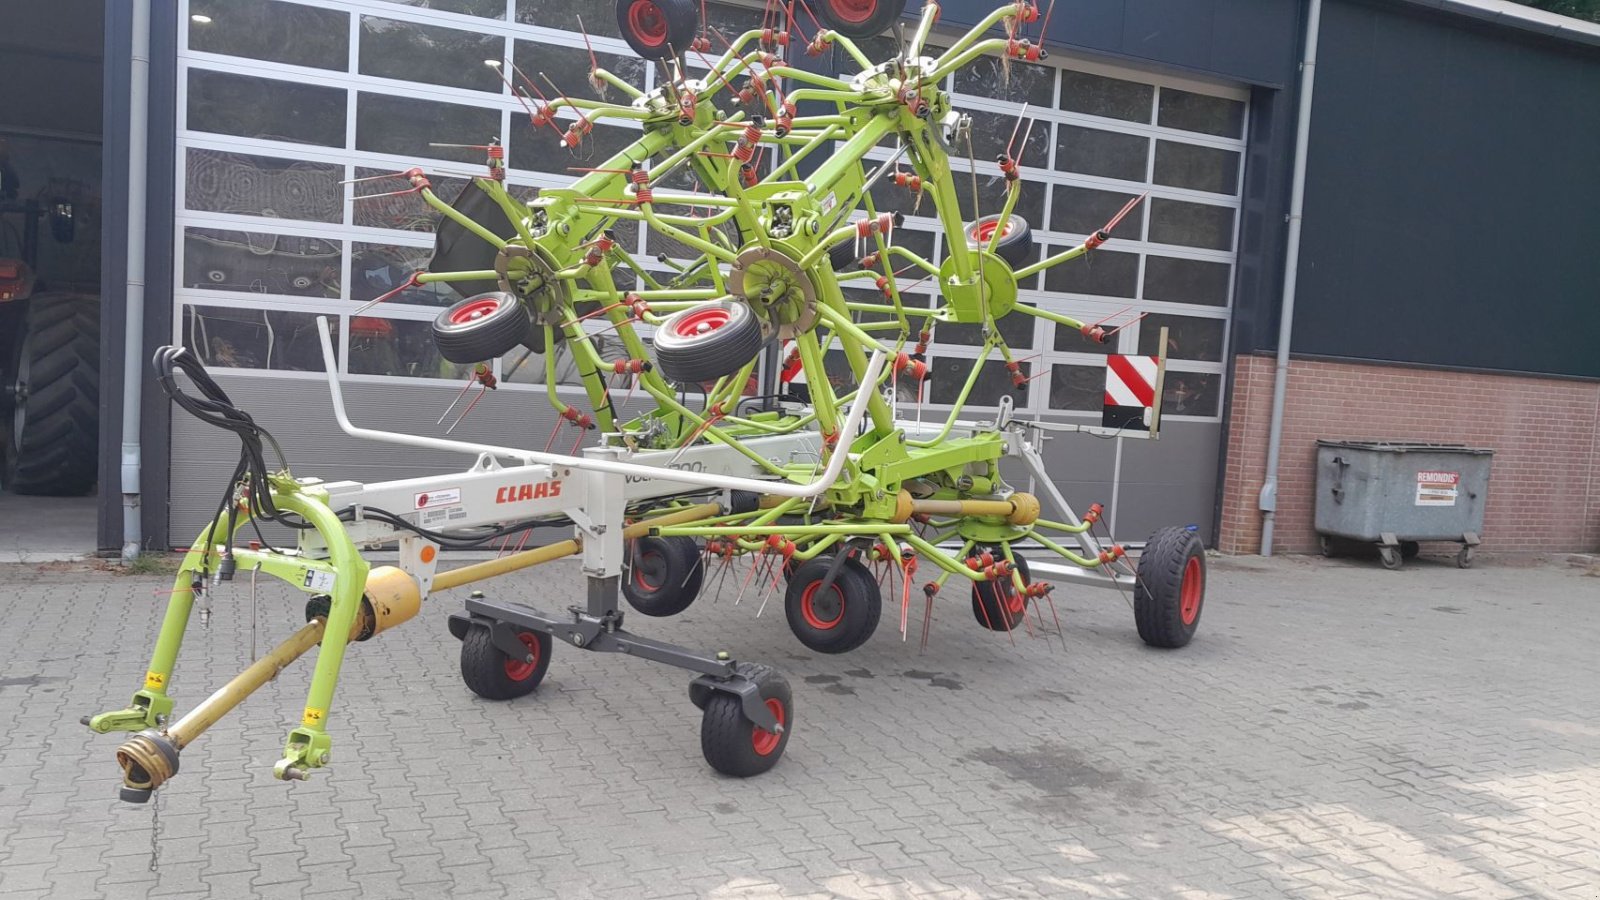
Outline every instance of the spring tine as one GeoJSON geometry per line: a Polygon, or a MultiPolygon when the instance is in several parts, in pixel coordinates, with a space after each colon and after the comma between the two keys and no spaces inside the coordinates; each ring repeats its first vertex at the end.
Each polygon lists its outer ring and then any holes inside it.
{"type": "Polygon", "coordinates": [[[744,595],[750,584],[756,570],[756,565],[753,559],[750,568],[739,593],[736,598],[735,603],[736,606],[740,604],[744,595]]]}
{"type": "Polygon", "coordinates": [[[1051,608],[1052,616],[1055,622],[1057,635],[1061,642],[1064,652],[1067,652],[1067,646],[1065,642],[1064,631],[1061,625],[1053,600],[1052,592],[1046,592],[1045,597],[1051,608]]]}
{"type": "Polygon", "coordinates": [[[359,183],[389,179],[401,179],[405,177],[404,172],[387,173],[342,180],[336,183],[342,185],[359,183]]]}
{"type": "Polygon", "coordinates": [[[768,601],[771,597],[776,589],[776,578],[771,558],[764,560],[766,570],[771,577],[772,590],[764,590],[762,602],[755,617],[760,618],[768,601]]]}
{"type": "Polygon", "coordinates": [[[442,425],[449,414],[471,388],[476,381],[476,378],[470,378],[436,423],[436,425],[442,425]]]}
{"type": "Polygon", "coordinates": [[[479,391],[451,426],[447,429],[446,434],[451,434],[455,428],[461,424],[467,416],[482,398],[487,394],[488,390],[487,386],[482,386],[479,391]]]}

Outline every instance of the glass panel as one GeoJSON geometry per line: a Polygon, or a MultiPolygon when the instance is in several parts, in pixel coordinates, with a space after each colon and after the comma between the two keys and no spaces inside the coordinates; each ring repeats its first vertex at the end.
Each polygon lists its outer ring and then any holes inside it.
{"type": "Polygon", "coordinates": [[[359,92],[357,104],[356,149],[398,155],[412,159],[441,159],[481,165],[486,152],[476,149],[429,146],[431,143],[482,144],[499,134],[501,118],[497,110],[366,92],[359,92]]]}
{"type": "MultiPolygon", "coordinates": [[[[1052,230],[1076,234],[1088,235],[1105,225],[1126,203],[1137,195],[1061,185],[1056,185],[1052,198],[1052,230]]],[[[1112,233],[1114,238],[1124,240],[1139,240],[1142,232],[1143,219],[1148,201],[1135,207],[1112,233]]]]}
{"type": "MultiPolygon", "coordinates": [[[[1008,346],[1014,350],[1032,349],[1034,345],[1034,317],[1020,311],[1013,311],[998,320],[999,331],[1008,346]]],[[[935,343],[969,346],[982,346],[982,325],[976,324],[941,323],[935,327],[935,343]]],[[[1034,304],[1019,304],[1032,307],[1034,304]]]]}
{"type": "Polygon", "coordinates": [[[1047,270],[1045,278],[1045,290],[1114,297],[1132,298],[1136,295],[1138,276],[1139,254],[1115,251],[1102,248],[1086,255],[1047,270]]]}
{"type": "Polygon", "coordinates": [[[574,32],[586,31],[590,35],[621,37],[618,27],[615,0],[517,0],[515,9],[516,21],[525,24],[574,32]]]}
{"type": "Polygon", "coordinates": [[[350,350],[348,366],[351,374],[438,378],[464,381],[474,367],[449,362],[439,355],[432,336],[431,323],[424,321],[402,320],[371,316],[357,316],[350,320],[350,350]]]}
{"type": "Polygon", "coordinates": [[[1054,166],[1058,170],[1126,180],[1144,182],[1147,175],[1149,141],[1146,137],[1064,124],[1057,124],[1057,147],[1054,166]]]}
{"type": "Polygon", "coordinates": [[[1099,412],[1103,407],[1105,380],[1104,368],[1076,365],[1053,365],[1051,373],[1049,404],[1050,409],[1073,410],[1099,412]]]}
{"type": "MultiPolygon", "coordinates": [[[[575,149],[570,150],[560,145],[562,138],[548,124],[535,129],[528,116],[514,112],[511,121],[511,132],[508,150],[508,162],[511,167],[558,174],[564,179],[576,180],[584,173],[567,171],[569,167],[604,167],[607,162],[643,136],[640,130],[602,124],[595,125],[575,149]]],[[[563,133],[570,125],[572,120],[557,118],[554,123],[563,133]]]]}
{"type": "Polygon", "coordinates": [[[409,6],[416,8],[424,8],[488,18],[503,19],[505,15],[505,0],[383,0],[386,2],[409,6]]]}
{"type": "Polygon", "coordinates": [[[342,222],[343,166],[206,149],[189,149],[184,167],[186,209],[337,223],[342,222]]]}
{"type": "Polygon", "coordinates": [[[184,234],[183,283],[185,287],[307,297],[336,298],[340,296],[341,243],[315,238],[203,228],[186,228],[184,234]]]}
{"type": "MultiPolygon", "coordinates": [[[[315,314],[243,308],[184,305],[182,312],[184,344],[198,356],[202,363],[210,367],[245,368],[323,372],[324,368],[315,314]]],[[[332,322],[332,338],[336,352],[341,339],[338,323],[332,322]]]]}
{"type": "MultiPolygon", "coordinates": [[[[994,167],[991,156],[991,162],[978,164],[979,212],[983,215],[998,215],[1005,202],[1007,183],[994,167]]],[[[1044,200],[1046,185],[1023,178],[1021,184],[1021,192],[1012,214],[1021,216],[1033,227],[1044,220],[1044,200]]],[[[960,215],[964,221],[971,222],[976,218],[972,201],[972,178],[966,161],[951,160],[954,189],[960,203],[960,215]]],[[[934,213],[932,201],[924,199],[920,212],[931,217],[934,213]]]]}
{"type": "MultiPolygon", "coordinates": [[[[1079,332],[1059,324],[1053,324],[1054,332],[1052,348],[1057,351],[1105,355],[1118,352],[1119,337],[1113,336],[1109,342],[1101,343],[1085,337],[1079,332]]],[[[1096,321],[1098,316],[1084,319],[1086,324],[1096,321]]],[[[1111,328],[1116,322],[1109,322],[1102,327],[1111,328]]],[[[1121,321],[1124,317],[1118,317],[1116,321],[1121,321]]]]}
{"type": "Polygon", "coordinates": [[[1167,354],[1170,359],[1222,362],[1226,322],[1221,319],[1198,318],[1163,314],[1149,314],[1141,322],[1137,353],[1153,356],[1159,353],[1159,332],[1162,327],[1168,328],[1167,354]]]}
{"type": "MultiPolygon", "coordinates": [[[[528,347],[518,347],[502,358],[502,380],[526,384],[547,384],[546,354],[533,352],[528,347]]],[[[584,383],[567,342],[563,340],[554,345],[557,385],[580,386],[584,383]]],[[[593,334],[590,339],[603,361],[610,363],[629,357],[621,339],[614,332],[593,334]]],[[[612,388],[626,391],[631,383],[631,376],[612,376],[609,383],[612,388]]],[[[589,411],[587,399],[572,401],[583,411],[589,411]]],[[[612,399],[619,405],[625,396],[619,395],[612,399]]],[[[567,429],[563,429],[569,432],[566,438],[569,442],[576,436],[567,429]]],[[[698,398],[698,389],[690,391],[690,396],[698,398]]],[[[700,408],[696,400],[690,404],[692,408],[700,408]]],[[[593,330],[609,326],[602,323],[593,330]]],[[[636,393],[634,401],[641,399],[636,393]]],[[[558,437],[555,442],[560,443],[562,438],[558,437]]]]}
{"type": "Polygon", "coordinates": [[[1161,91],[1159,106],[1158,124],[1165,127],[1235,138],[1242,136],[1245,106],[1244,102],[1163,87],[1161,91]]]}
{"type": "Polygon", "coordinates": [[[1064,110],[1148,124],[1152,113],[1153,86],[1070,70],[1062,70],[1062,79],[1060,108],[1064,110]]]}
{"type": "Polygon", "coordinates": [[[1144,291],[1142,297],[1147,300],[1201,304],[1215,306],[1228,306],[1231,265],[1227,263],[1165,257],[1151,254],[1146,256],[1144,291]]]}
{"type": "MultiPolygon", "coordinates": [[[[425,270],[432,254],[431,248],[353,242],[352,247],[350,299],[359,303],[368,302],[386,294],[408,281],[414,272],[425,270]]],[[[444,308],[460,298],[445,282],[410,287],[385,301],[384,305],[407,304],[444,308]]]]}
{"type": "MultiPolygon", "coordinates": [[[[572,98],[587,99],[598,98],[625,104],[629,99],[621,92],[603,81],[598,88],[589,78],[591,64],[589,51],[582,47],[571,47],[517,40],[514,47],[514,61],[517,68],[538,90],[524,83],[515,71],[506,74],[526,95],[538,98],[541,92],[553,101],[562,93],[572,98]],[[551,82],[560,90],[553,92],[551,82]]],[[[643,89],[649,63],[637,57],[595,52],[595,60],[601,67],[637,88],[643,89]]]]}
{"type": "Polygon", "coordinates": [[[1240,152],[1162,140],[1157,142],[1154,170],[1154,183],[1230,195],[1238,193],[1240,152]]]}
{"type": "MultiPolygon", "coordinates": [[[[373,180],[359,180],[354,183],[353,223],[358,226],[412,231],[433,232],[442,215],[428,205],[417,193],[393,194],[411,187],[409,181],[400,176],[373,180]]],[[[429,175],[434,194],[448,202],[458,196],[467,183],[465,179],[429,175]]],[[[395,174],[391,170],[358,167],[354,170],[357,180],[395,174]]]]}
{"type": "MultiPolygon", "coordinates": [[[[928,309],[931,299],[927,293],[901,293],[901,303],[906,312],[906,316],[911,335],[910,340],[914,340],[926,316],[916,311],[928,309]]],[[[848,281],[841,284],[841,288],[847,302],[892,306],[894,301],[877,290],[851,286],[871,283],[864,281],[848,281]]],[[[860,324],[896,320],[893,312],[859,312],[852,314],[860,324]]],[[[885,337],[898,333],[893,330],[873,331],[876,336],[885,337]]]]}
{"type": "Polygon", "coordinates": [[[264,0],[190,0],[189,46],[192,50],[217,53],[287,64],[346,71],[348,67],[349,13],[301,4],[264,0]]]}
{"type": "Polygon", "coordinates": [[[487,60],[501,61],[504,54],[504,40],[500,36],[450,28],[406,22],[363,15],[360,42],[359,70],[362,74],[498,93],[504,88],[498,70],[485,64],[487,60]]]}
{"type": "MultiPolygon", "coordinates": [[[[972,120],[972,148],[980,179],[997,171],[996,158],[1010,143],[1014,155],[1019,153],[1024,166],[1047,168],[1050,139],[1050,123],[1029,118],[1021,120],[1015,115],[974,111],[970,113],[972,120]],[[1026,134],[1027,143],[1022,142],[1026,134]]],[[[951,160],[952,173],[958,177],[965,176],[970,180],[970,166],[963,157],[967,154],[964,140],[951,160]]]]}
{"type": "Polygon", "coordinates": [[[1162,415],[1217,416],[1220,408],[1220,396],[1221,374],[1210,373],[1176,372],[1169,369],[1165,374],[1162,411],[1162,415]]]}
{"type": "Polygon", "coordinates": [[[996,56],[984,55],[955,73],[955,92],[1045,107],[1051,104],[1053,95],[1055,71],[1052,67],[1013,60],[1008,61],[996,56]]]}
{"type": "MultiPolygon", "coordinates": [[[[967,406],[996,406],[1001,396],[1010,395],[1017,406],[1026,406],[1028,394],[1027,384],[1020,390],[1014,388],[1011,376],[1002,360],[992,359],[983,363],[981,372],[967,399],[967,406]]],[[[953,405],[971,374],[976,359],[940,356],[932,360],[929,378],[929,403],[953,405]]],[[[1025,377],[1031,374],[1032,363],[1023,362],[1021,368],[1025,377]]]]}
{"type": "Polygon", "coordinates": [[[345,142],[346,94],[344,89],[194,69],[190,69],[188,79],[187,128],[246,137],[343,147],[345,142]]]}
{"type": "Polygon", "coordinates": [[[1149,236],[1151,242],[1190,246],[1220,250],[1233,250],[1234,210],[1230,208],[1154,197],[1149,203],[1151,207],[1151,222],[1149,236]]]}

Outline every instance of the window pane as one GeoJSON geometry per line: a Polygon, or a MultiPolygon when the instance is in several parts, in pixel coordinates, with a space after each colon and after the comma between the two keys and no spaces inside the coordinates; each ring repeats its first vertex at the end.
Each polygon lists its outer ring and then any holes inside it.
{"type": "MultiPolygon", "coordinates": [[[[325,372],[315,314],[241,308],[184,305],[182,313],[185,344],[206,366],[325,372]]],[[[332,338],[336,353],[341,337],[337,321],[332,321],[332,338]]]]}
{"type": "Polygon", "coordinates": [[[486,60],[501,61],[504,55],[504,40],[500,36],[363,15],[361,22],[359,69],[362,74],[499,93],[504,88],[498,70],[485,65],[486,60]]]}
{"type": "MultiPolygon", "coordinates": [[[[999,213],[1005,203],[1007,182],[993,164],[991,156],[989,163],[978,161],[979,212],[983,215],[994,215],[999,213]]],[[[1045,184],[1023,178],[1021,185],[1021,192],[1012,214],[1020,216],[1036,229],[1044,219],[1045,184]]],[[[954,189],[960,203],[960,216],[966,223],[974,220],[972,197],[972,180],[967,161],[951,159],[954,189]]],[[[932,200],[924,198],[920,210],[921,215],[931,216],[935,215],[932,200]]]]}
{"type": "Polygon", "coordinates": [[[1147,300],[1201,304],[1215,306],[1227,306],[1229,298],[1229,282],[1231,267],[1228,263],[1166,257],[1153,255],[1146,255],[1144,291],[1142,297],[1147,300]]]}
{"type": "Polygon", "coordinates": [[[349,370],[351,374],[438,378],[464,381],[474,367],[449,362],[440,356],[433,340],[431,324],[425,321],[399,320],[373,316],[357,316],[350,320],[350,341],[349,370]]]}
{"type": "MultiPolygon", "coordinates": [[[[357,167],[355,171],[353,223],[358,226],[432,232],[442,217],[416,193],[392,194],[410,188],[410,182],[402,177],[374,178],[383,175],[394,175],[392,170],[357,167]]],[[[467,184],[466,179],[429,175],[434,194],[448,202],[456,198],[467,184]]]]}
{"type": "MultiPolygon", "coordinates": [[[[1034,316],[1014,310],[997,321],[999,331],[1008,346],[1014,349],[1032,349],[1034,345],[1034,316]]],[[[982,326],[978,324],[941,323],[935,327],[935,343],[971,346],[982,346],[982,326]]]]}
{"type": "MultiPolygon", "coordinates": [[[[1088,235],[1105,225],[1126,203],[1138,195],[1059,185],[1054,188],[1052,199],[1051,230],[1076,234],[1088,235]]],[[[1140,240],[1146,203],[1140,203],[1127,215],[1112,233],[1114,238],[1125,240],[1140,240]]]]}
{"type": "Polygon", "coordinates": [[[307,297],[337,298],[340,294],[341,245],[337,242],[308,237],[189,227],[184,233],[183,283],[185,287],[307,297]]]}
{"type": "Polygon", "coordinates": [[[1216,416],[1220,408],[1220,393],[1221,375],[1213,373],[1174,372],[1169,369],[1165,376],[1162,406],[1162,415],[1216,416]]]}
{"type": "Polygon", "coordinates": [[[1150,242],[1183,245],[1220,250],[1231,250],[1233,246],[1234,210],[1224,207],[1159,198],[1150,200],[1151,218],[1149,237],[1150,242]]]}
{"type": "MultiPolygon", "coordinates": [[[[569,167],[606,167],[606,163],[642,137],[642,131],[598,123],[574,150],[561,146],[561,137],[547,125],[535,129],[527,115],[513,113],[507,163],[512,167],[559,174],[562,178],[578,179],[583,173],[567,171],[569,167]]],[[[557,118],[554,124],[564,132],[572,120],[557,118]]]]}
{"type": "Polygon", "coordinates": [[[1152,110],[1153,86],[1070,70],[1062,70],[1062,79],[1060,108],[1069,111],[1145,123],[1150,122],[1152,110]]]}
{"type": "Polygon", "coordinates": [[[383,0],[387,2],[419,8],[426,8],[488,18],[503,19],[505,12],[505,0],[383,0]]]}
{"type": "MultiPolygon", "coordinates": [[[[526,347],[517,347],[502,358],[502,380],[525,384],[547,384],[547,354],[532,352],[526,347]]],[[[554,347],[556,380],[557,385],[582,386],[584,382],[567,343],[563,339],[554,347]]],[[[613,333],[590,335],[594,346],[605,362],[614,362],[629,356],[620,338],[613,333]]],[[[613,376],[610,380],[611,387],[625,392],[631,384],[631,376],[613,376]]],[[[698,385],[689,389],[689,406],[700,409],[698,385]]],[[[583,411],[589,409],[588,399],[575,401],[583,411]]],[[[568,444],[577,436],[566,428],[568,444]]],[[[621,404],[624,395],[613,396],[614,403],[621,404]]],[[[558,437],[557,444],[563,439],[558,437]]],[[[544,403],[542,398],[537,402],[544,403]]]]}
{"type": "Polygon", "coordinates": [[[997,56],[984,55],[955,73],[955,91],[960,93],[1046,107],[1052,102],[1055,74],[1053,67],[1012,60],[1008,62],[997,56]]]}
{"type": "Polygon", "coordinates": [[[1227,137],[1242,137],[1245,105],[1240,101],[1187,92],[1171,88],[1163,88],[1161,92],[1158,124],[1167,127],[1227,137]]]}
{"type": "MultiPolygon", "coordinates": [[[[1107,355],[1118,351],[1119,338],[1115,335],[1105,344],[1087,338],[1079,332],[1059,324],[1054,324],[1053,349],[1057,351],[1107,355]]],[[[1103,327],[1109,330],[1116,322],[1108,322],[1103,327]]],[[[1087,325],[1096,319],[1085,319],[1087,325]]]]}
{"type": "MultiPolygon", "coordinates": [[[[571,47],[517,40],[514,47],[514,63],[524,76],[532,81],[537,89],[531,88],[513,71],[506,74],[521,90],[537,99],[540,92],[554,101],[561,92],[572,98],[602,98],[614,102],[626,103],[629,99],[614,87],[603,83],[603,88],[598,88],[589,80],[590,60],[589,51],[582,47],[571,47]],[[559,91],[552,91],[550,82],[555,84],[559,91]]],[[[637,88],[643,89],[648,65],[642,58],[597,52],[594,59],[601,67],[637,88]]]]}
{"type": "Polygon", "coordinates": [[[1238,194],[1240,152],[1162,140],[1157,142],[1154,172],[1154,183],[1231,195],[1238,194]]]}
{"type": "Polygon", "coordinates": [[[358,96],[356,149],[398,155],[412,159],[442,159],[481,164],[486,156],[484,150],[430,146],[431,143],[480,144],[499,134],[501,116],[496,110],[389,95],[360,92],[358,96]]]}
{"type": "Polygon", "coordinates": [[[1105,376],[1103,367],[1071,365],[1052,365],[1049,404],[1050,409],[1074,410],[1099,412],[1103,407],[1105,376]]]}
{"type": "Polygon", "coordinates": [[[348,66],[349,13],[320,9],[313,6],[269,0],[190,0],[189,45],[191,49],[288,64],[346,71],[348,66]]]}
{"type": "Polygon", "coordinates": [[[1100,249],[1047,270],[1045,280],[1046,290],[1103,296],[1131,298],[1137,294],[1139,254],[1100,249]]]}
{"type": "MultiPolygon", "coordinates": [[[[1027,404],[1028,388],[1026,384],[1020,391],[1014,388],[1011,376],[1002,360],[991,359],[983,363],[982,370],[967,399],[967,406],[996,406],[1002,396],[1011,395],[1017,407],[1027,404]]],[[[928,393],[929,402],[937,404],[955,404],[977,360],[965,358],[937,357],[932,362],[928,393]]],[[[1031,375],[1032,364],[1024,362],[1021,367],[1024,376],[1031,375]]]]}
{"type": "Polygon", "coordinates": [[[345,144],[346,94],[344,89],[194,69],[189,69],[187,123],[189,129],[248,137],[341,147],[345,144]]]}
{"type": "Polygon", "coordinates": [[[1141,322],[1137,353],[1154,356],[1159,354],[1159,333],[1162,326],[1168,329],[1167,353],[1169,358],[1177,359],[1220,362],[1223,358],[1223,346],[1225,338],[1225,320],[1160,314],[1149,314],[1141,322]]]}
{"type": "MultiPolygon", "coordinates": [[[[369,302],[388,293],[408,281],[414,272],[425,271],[432,254],[431,248],[401,246],[356,242],[352,246],[350,299],[359,303],[369,302]]],[[[447,283],[436,282],[407,288],[384,302],[384,306],[391,304],[406,304],[436,307],[448,306],[461,298],[447,283]]]]}
{"type": "Polygon", "coordinates": [[[617,22],[615,3],[611,0],[517,0],[515,14],[519,23],[575,32],[584,31],[591,35],[601,35],[611,37],[621,37],[617,22]]]}
{"type": "Polygon", "coordinates": [[[343,166],[206,149],[187,150],[185,170],[185,205],[187,209],[336,223],[342,222],[343,166]]]}
{"type": "MultiPolygon", "coordinates": [[[[996,157],[1011,144],[1013,155],[1019,155],[1025,166],[1047,168],[1050,138],[1050,123],[1029,118],[1020,120],[1016,115],[973,111],[971,128],[973,156],[976,160],[980,179],[997,171],[996,157]]],[[[950,162],[953,175],[970,179],[971,168],[965,159],[966,149],[964,139],[950,162]]]]}
{"type": "Polygon", "coordinates": [[[1149,141],[1145,137],[1065,124],[1058,124],[1055,166],[1058,170],[1126,180],[1144,182],[1147,174],[1149,141]]]}

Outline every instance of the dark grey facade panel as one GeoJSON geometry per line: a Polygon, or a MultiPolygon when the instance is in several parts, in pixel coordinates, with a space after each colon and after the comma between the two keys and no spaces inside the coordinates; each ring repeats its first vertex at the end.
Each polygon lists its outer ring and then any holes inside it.
{"type": "Polygon", "coordinates": [[[1600,378],[1600,255],[1593,247],[1600,223],[1600,51],[1408,7],[1333,0],[1324,9],[1311,142],[1293,350],[1307,354],[1600,378]]]}
{"type": "Polygon", "coordinates": [[[102,109],[101,302],[99,469],[97,547],[104,552],[114,551],[121,546],[122,534],[120,480],[121,408],[120,375],[125,341],[127,200],[128,139],[127,134],[129,117],[127,76],[131,46],[131,6],[120,3],[105,4],[103,75],[104,92],[102,109]]]}

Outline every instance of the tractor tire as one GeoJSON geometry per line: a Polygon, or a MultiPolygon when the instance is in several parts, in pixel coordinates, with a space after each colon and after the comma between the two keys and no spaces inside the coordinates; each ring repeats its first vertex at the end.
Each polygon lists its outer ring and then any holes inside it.
{"type": "MultiPolygon", "coordinates": [[[[993,252],[1016,269],[1028,264],[1034,252],[1035,243],[1029,223],[1021,216],[1011,215],[993,252]]],[[[980,218],[967,227],[968,246],[975,249],[986,248],[999,222],[999,215],[991,215],[980,218]]]]}
{"type": "Polygon", "coordinates": [[[905,0],[818,0],[813,6],[816,16],[832,30],[853,40],[875,37],[887,31],[900,16],[905,6],[905,0]]]}
{"type": "MultiPolygon", "coordinates": [[[[1002,582],[973,582],[971,596],[973,614],[978,624],[992,631],[1009,632],[1024,621],[1027,614],[1028,599],[1026,595],[1018,595],[1013,582],[1008,578],[1002,582]]],[[[1031,583],[1029,568],[1025,559],[1013,551],[1013,557],[1025,585],[1031,583]]],[[[997,560],[1005,558],[998,548],[979,548],[991,551],[997,560]]]]}
{"type": "Polygon", "coordinates": [[[1169,526],[1157,530],[1149,539],[1138,561],[1134,605],[1138,633],[1147,645],[1164,648],[1179,648],[1190,642],[1197,628],[1203,606],[1206,576],[1206,563],[1203,546],[1197,534],[1183,527],[1169,526]]]}
{"type": "Polygon", "coordinates": [[[5,448],[5,465],[0,484],[18,494],[49,496],[80,496],[93,493],[98,482],[100,299],[86,294],[35,294],[29,303],[14,366],[4,385],[9,399],[9,436],[5,448]]]}
{"type": "Polygon", "coordinates": [[[478,363],[504,355],[527,341],[533,329],[533,322],[526,307],[514,296],[505,292],[491,291],[461,300],[441,312],[432,325],[433,338],[440,355],[451,362],[462,364],[478,363]]]}
{"type": "Polygon", "coordinates": [[[732,693],[717,691],[704,698],[701,738],[703,755],[709,765],[718,772],[732,777],[745,778],[766,772],[776,764],[785,750],[793,725],[792,691],[783,676],[766,665],[738,663],[735,670],[757,684],[759,694],[784,729],[780,732],[769,732],[757,727],[745,717],[740,699],[732,693]]]}
{"type": "Polygon", "coordinates": [[[531,662],[512,658],[494,644],[488,626],[471,626],[463,636],[460,654],[460,668],[464,683],[474,693],[485,699],[500,701],[518,698],[533,692],[541,682],[547,671],[551,656],[552,640],[549,634],[529,630],[519,631],[516,635],[534,658],[531,662]]]}
{"type": "Polygon", "coordinates": [[[870,572],[858,559],[848,558],[841,566],[825,598],[818,597],[819,589],[834,561],[831,556],[819,556],[800,565],[789,580],[785,598],[785,613],[792,631],[802,644],[816,652],[834,654],[849,652],[864,643],[874,632],[881,616],[881,592],[870,572]]]}
{"type": "Polygon", "coordinates": [[[616,7],[617,22],[621,35],[636,54],[645,59],[658,60],[686,54],[699,29],[699,4],[693,0],[618,0],[616,7]]]}
{"type": "Polygon", "coordinates": [[[705,569],[699,547],[693,538],[646,536],[633,540],[628,557],[628,577],[623,580],[622,593],[632,607],[641,614],[654,617],[672,616],[682,612],[694,602],[702,586],[705,569]]]}
{"type": "Polygon", "coordinates": [[[686,384],[702,384],[738,371],[759,354],[763,341],[760,323],[748,305],[734,300],[721,300],[685,309],[670,316],[655,330],[654,343],[657,369],[669,380],[686,384]]]}

